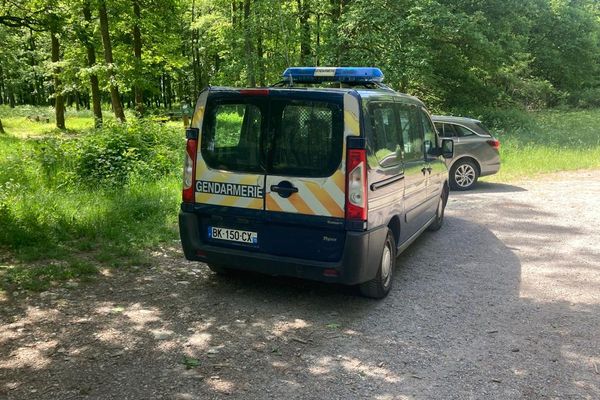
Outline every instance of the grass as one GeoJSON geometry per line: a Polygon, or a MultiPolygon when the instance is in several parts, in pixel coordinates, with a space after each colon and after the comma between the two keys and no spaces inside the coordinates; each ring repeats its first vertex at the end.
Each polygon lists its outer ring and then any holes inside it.
{"type": "MultiPolygon", "coordinates": [[[[100,131],[92,129],[92,115],[87,111],[67,111],[67,132],[56,131],[52,123],[31,121],[30,115],[46,116],[52,120],[52,110],[48,108],[20,107],[12,110],[0,105],[0,117],[7,133],[0,136],[0,289],[44,290],[63,281],[92,279],[100,268],[119,268],[150,263],[148,253],[161,243],[177,241],[177,215],[180,193],[183,134],[180,122],[171,122],[164,125],[150,122],[132,122],[124,127],[111,121],[110,114],[106,112],[106,128],[100,131]]],[[[502,143],[501,152],[503,166],[499,174],[485,179],[505,181],[547,172],[600,167],[600,109],[591,110],[523,112],[519,111],[495,111],[478,117],[491,126],[502,143]]],[[[239,123],[235,118],[230,118],[230,124],[239,123]]]]}
{"type": "Polygon", "coordinates": [[[6,116],[6,109],[0,108],[0,115],[7,133],[0,136],[0,288],[11,289],[43,290],[62,281],[93,278],[100,268],[135,265],[147,265],[149,261],[148,253],[157,245],[177,239],[177,213],[180,195],[183,131],[180,124],[131,123],[126,129],[109,122],[103,131],[92,130],[92,116],[71,112],[67,114],[67,127],[73,128],[66,132],[56,131],[51,123],[33,121],[19,114],[24,112],[18,109],[15,116],[6,116]],[[97,164],[88,165],[82,162],[84,151],[93,151],[92,160],[104,158],[109,169],[97,171],[97,164]],[[113,143],[121,144],[128,157],[127,162],[117,163],[125,157],[113,143]],[[119,166],[119,171],[109,177],[101,175],[119,166]],[[139,142],[146,138],[149,146],[139,142]]]}
{"type": "Polygon", "coordinates": [[[493,130],[501,142],[501,153],[502,167],[500,173],[483,179],[494,181],[508,181],[520,178],[546,173],[571,170],[600,168],[600,108],[589,110],[549,110],[527,113],[515,111],[507,112],[507,118],[503,119],[492,120],[493,130]]]}

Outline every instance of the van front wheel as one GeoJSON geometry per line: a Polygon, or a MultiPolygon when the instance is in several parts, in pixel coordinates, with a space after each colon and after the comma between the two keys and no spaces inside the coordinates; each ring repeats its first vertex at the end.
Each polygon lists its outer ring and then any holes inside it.
{"type": "Polygon", "coordinates": [[[387,232],[387,236],[383,247],[378,271],[375,278],[359,285],[360,292],[363,296],[378,299],[384,298],[389,292],[391,288],[396,261],[396,250],[395,241],[391,230],[388,227],[387,232]]]}

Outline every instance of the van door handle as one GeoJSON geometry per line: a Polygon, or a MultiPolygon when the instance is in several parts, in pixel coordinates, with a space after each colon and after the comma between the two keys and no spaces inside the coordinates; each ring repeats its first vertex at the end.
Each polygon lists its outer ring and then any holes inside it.
{"type": "Polygon", "coordinates": [[[294,186],[288,181],[283,181],[276,185],[272,185],[269,189],[273,192],[277,192],[281,197],[285,198],[290,197],[293,193],[297,193],[298,192],[298,188],[294,186]]]}

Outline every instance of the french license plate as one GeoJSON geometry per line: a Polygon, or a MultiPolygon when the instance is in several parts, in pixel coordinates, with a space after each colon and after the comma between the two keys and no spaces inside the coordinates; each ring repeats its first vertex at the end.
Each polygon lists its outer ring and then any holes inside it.
{"type": "Polygon", "coordinates": [[[246,231],[219,227],[212,227],[208,226],[208,238],[214,239],[237,242],[252,244],[258,244],[258,236],[257,232],[246,231]]]}

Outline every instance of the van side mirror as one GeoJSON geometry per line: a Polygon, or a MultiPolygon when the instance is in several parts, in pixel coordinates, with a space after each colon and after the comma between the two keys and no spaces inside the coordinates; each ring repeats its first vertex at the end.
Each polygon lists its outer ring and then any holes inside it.
{"type": "Polygon", "coordinates": [[[441,155],[446,159],[448,159],[453,158],[454,154],[454,143],[452,139],[442,139],[441,144],[441,155]]]}

